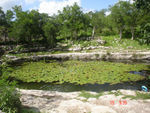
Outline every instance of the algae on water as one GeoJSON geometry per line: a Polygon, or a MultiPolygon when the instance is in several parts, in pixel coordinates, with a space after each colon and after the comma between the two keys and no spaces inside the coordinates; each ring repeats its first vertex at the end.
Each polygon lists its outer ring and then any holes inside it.
{"type": "Polygon", "coordinates": [[[83,85],[81,84],[86,84],[88,83],[93,84],[97,83],[98,84],[102,84],[106,83],[115,84],[123,82],[132,81],[136,81],[144,79],[144,77],[139,75],[135,75],[127,72],[133,71],[146,70],[148,69],[148,66],[143,64],[129,64],[119,63],[100,61],[86,61],[88,62],[82,61],[77,61],[71,60],[73,61],[55,62],[57,61],[53,62],[47,63],[43,61],[39,62],[32,62],[24,63],[22,66],[12,67],[11,72],[9,68],[9,76],[21,81],[26,82],[47,82],[45,83],[52,82],[50,83],[55,82],[60,83],[60,84],[65,82],[78,84],[83,85]]]}

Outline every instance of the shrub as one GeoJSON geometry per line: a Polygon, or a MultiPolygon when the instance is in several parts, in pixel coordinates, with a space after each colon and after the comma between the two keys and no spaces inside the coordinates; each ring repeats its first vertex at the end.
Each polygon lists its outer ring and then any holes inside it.
{"type": "Polygon", "coordinates": [[[109,28],[106,28],[102,29],[102,31],[101,35],[103,36],[106,36],[115,35],[115,32],[109,29],[109,28]]]}
{"type": "Polygon", "coordinates": [[[0,80],[0,110],[4,111],[2,112],[11,113],[18,113],[19,111],[19,110],[21,103],[19,98],[20,96],[18,92],[16,91],[15,84],[16,84],[15,82],[11,83],[10,83],[3,79],[4,80],[0,80]]]}
{"type": "Polygon", "coordinates": [[[143,43],[146,43],[148,46],[150,43],[150,23],[147,23],[144,27],[143,29],[144,33],[143,39],[143,43]]]}
{"type": "Polygon", "coordinates": [[[2,74],[2,66],[0,64],[0,77],[2,74]]]}

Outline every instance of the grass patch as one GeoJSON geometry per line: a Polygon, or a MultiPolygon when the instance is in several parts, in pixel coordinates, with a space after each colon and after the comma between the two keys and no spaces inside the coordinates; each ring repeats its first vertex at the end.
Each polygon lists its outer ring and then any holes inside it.
{"type": "Polygon", "coordinates": [[[104,94],[102,93],[104,92],[101,92],[97,94],[92,94],[88,92],[84,91],[82,91],[79,96],[83,97],[87,99],[92,98],[97,98],[97,99],[104,94]]]}
{"type": "MultiPolygon", "coordinates": [[[[44,55],[54,54],[67,53],[72,53],[74,51],[54,51],[48,52],[44,51],[46,52],[33,52],[27,53],[13,54],[9,54],[11,53],[7,54],[10,55],[18,57],[26,57],[31,56],[44,55]]],[[[3,55],[3,57],[4,57],[4,56],[3,55]]]]}
{"type": "Polygon", "coordinates": [[[113,95],[118,96],[122,95],[123,96],[122,99],[124,99],[128,98],[133,100],[134,98],[134,100],[141,99],[150,99],[150,93],[140,92],[136,91],[136,95],[135,96],[133,95],[125,95],[119,91],[113,91],[115,92],[110,91],[109,93],[108,91],[108,95],[113,95]]]}
{"type": "Polygon", "coordinates": [[[119,40],[121,39],[117,36],[103,36],[102,39],[103,40],[107,41],[106,42],[105,46],[111,46],[119,49],[120,48],[134,50],[139,50],[148,49],[149,51],[150,47],[150,46],[146,44],[142,44],[142,46],[137,40],[125,39],[119,40]]]}
{"type": "Polygon", "coordinates": [[[107,93],[110,94],[117,96],[123,95],[120,91],[116,91],[114,92],[111,91],[107,93]]]}
{"type": "MultiPolygon", "coordinates": [[[[60,47],[65,49],[63,50],[64,49],[60,50],[54,50],[50,52],[45,51],[41,52],[32,52],[28,53],[12,54],[8,54],[11,55],[19,57],[33,56],[40,55],[54,54],[67,53],[71,53],[75,51],[70,51],[64,50],[70,48],[70,47],[74,47],[74,45],[80,45],[81,49],[82,48],[93,46],[102,46],[111,47],[113,48],[109,48],[109,51],[115,52],[120,51],[120,49],[132,51],[139,50],[150,50],[150,46],[146,44],[142,44],[142,46],[137,40],[125,39],[120,40],[120,39],[117,35],[115,36],[102,36],[101,39],[107,42],[104,45],[100,45],[96,40],[95,38],[95,40],[85,41],[75,41],[73,45],[73,41],[72,44],[68,39],[68,42],[61,42],[60,45],[64,44],[68,45],[64,48],[65,47],[60,47]]],[[[86,50],[86,52],[93,52],[93,50],[86,50]]],[[[136,53],[135,55],[132,56],[136,58],[136,53]]],[[[95,48],[94,50],[96,50],[95,48]]],[[[98,48],[97,50],[99,50],[98,48]]],[[[108,50],[107,48],[106,50],[108,50]]]]}
{"type": "Polygon", "coordinates": [[[148,70],[149,65],[139,64],[130,64],[118,63],[99,61],[90,61],[86,62],[82,61],[76,61],[72,60],[74,61],[57,62],[53,62],[47,63],[43,61],[37,62],[33,62],[25,63],[21,66],[19,66],[7,67],[3,73],[7,76],[7,75],[10,77],[15,78],[24,82],[46,82],[44,83],[52,82],[56,82],[60,84],[67,82],[67,83],[71,83],[80,84],[80,85],[89,83],[92,84],[96,84],[94,83],[101,84],[107,83],[114,84],[130,81],[136,81],[146,79],[142,76],[129,73],[127,72],[131,71],[148,70]]]}
{"type": "Polygon", "coordinates": [[[130,95],[124,95],[123,99],[129,98],[132,99],[150,99],[150,93],[148,93],[136,92],[136,96],[130,95]]]}
{"type": "Polygon", "coordinates": [[[23,107],[21,110],[21,113],[42,113],[34,108],[27,108],[23,107]]]}
{"type": "MultiPolygon", "coordinates": [[[[122,95],[123,96],[122,99],[124,99],[128,98],[134,100],[141,99],[145,100],[146,99],[150,99],[150,93],[140,92],[137,91],[135,96],[131,95],[125,95],[123,94],[119,91],[113,91],[115,92],[110,91],[109,93],[108,91],[108,95],[113,95],[118,96],[122,95]]],[[[82,91],[79,96],[83,97],[87,99],[91,98],[95,98],[98,99],[99,97],[104,95],[104,92],[101,92],[96,94],[92,94],[88,92],[84,91],[82,91]]]]}

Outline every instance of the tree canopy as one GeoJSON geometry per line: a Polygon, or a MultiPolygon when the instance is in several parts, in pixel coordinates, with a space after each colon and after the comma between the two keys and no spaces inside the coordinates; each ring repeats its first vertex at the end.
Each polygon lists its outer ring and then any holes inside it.
{"type": "Polygon", "coordinates": [[[146,43],[148,43],[149,36],[150,22],[150,17],[149,6],[146,7],[145,4],[149,5],[149,0],[139,0],[132,4],[128,1],[120,1],[108,9],[104,9],[99,11],[91,12],[84,13],[82,8],[75,3],[73,6],[69,6],[65,7],[62,11],[59,11],[58,15],[49,16],[48,14],[43,13],[39,13],[38,10],[31,10],[23,11],[21,6],[16,6],[9,10],[5,13],[1,7],[0,10],[0,35],[4,40],[4,41],[8,40],[12,40],[18,43],[33,44],[36,42],[38,42],[50,47],[55,47],[57,42],[61,40],[82,40],[89,39],[89,37],[94,38],[95,36],[110,35],[114,35],[119,34],[121,39],[125,37],[133,40],[137,38],[144,40],[146,39],[146,43]],[[107,15],[108,11],[111,14],[107,15]]]}

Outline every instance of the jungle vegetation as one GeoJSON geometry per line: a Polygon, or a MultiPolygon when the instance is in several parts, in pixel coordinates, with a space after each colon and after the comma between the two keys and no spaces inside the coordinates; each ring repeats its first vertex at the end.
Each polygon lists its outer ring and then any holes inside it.
{"type": "Polygon", "coordinates": [[[31,10],[23,11],[21,6],[16,6],[6,12],[5,13],[1,7],[0,10],[0,35],[1,39],[0,43],[6,44],[11,42],[17,44],[30,44],[32,45],[37,44],[41,44],[52,48],[56,46],[57,42],[61,41],[70,40],[76,41],[77,40],[82,40],[91,39],[96,36],[100,36],[119,35],[120,39],[125,38],[129,38],[133,40],[138,40],[142,44],[144,43],[149,44],[150,40],[150,14],[149,7],[145,7],[145,3],[146,4],[150,2],[147,0],[139,0],[131,4],[129,1],[120,1],[107,9],[99,10],[101,11],[87,12],[88,13],[83,12],[82,8],[77,5],[76,3],[72,6],[68,6],[63,9],[63,11],[59,11],[57,15],[50,16],[44,13],[39,13],[38,10],[31,10]],[[110,13],[109,15],[106,13],[110,13]]]}

